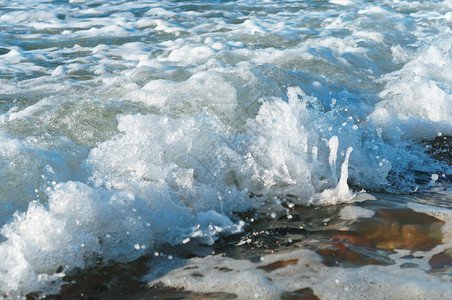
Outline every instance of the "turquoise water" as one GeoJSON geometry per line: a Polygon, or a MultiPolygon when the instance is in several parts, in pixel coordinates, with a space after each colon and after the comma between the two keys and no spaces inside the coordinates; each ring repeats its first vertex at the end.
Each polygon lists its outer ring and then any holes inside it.
{"type": "MultiPolygon", "coordinates": [[[[69,276],[117,264],[127,264],[150,257],[168,247],[184,248],[194,241],[211,246],[221,237],[247,233],[251,220],[246,215],[252,212],[269,216],[265,224],[271,224],[276,216],[292,217],[293,206],[327,207],[370,201],[376,192],[388,195],[410,194],[413,204],[418,194],[427,191],[439,192],[422,207],[406,207],[439,218],[443,223],[444,244],[449,243],[450,201],[447,193],[451,173],[450,140],[452,133],[452,73],[452,1],[446,1],[264,1],[54,1],[34,0],[30,1],[0,1],[0,179],[0,291],[9,297],[23,297],[31,293],[41,296],[56,294],[69,276]]],[[[141,278],[148,281],[156,279],[152,266],[141,278]]],[[[283,290],[276,289],[267,295],[280,295],[283,290]]],[[[360,214],[352,215],[351,220],[359,220],[360,214]]],[[[237,290],[239,297],[251,296],[237,290]]],[[[421,275],[414,282],[426,281],[421,275]]]]}

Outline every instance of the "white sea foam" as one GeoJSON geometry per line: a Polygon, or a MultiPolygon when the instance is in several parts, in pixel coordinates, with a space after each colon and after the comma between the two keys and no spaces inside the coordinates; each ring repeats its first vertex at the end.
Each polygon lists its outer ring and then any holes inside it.
{"type": "Polygon", "coordinates": [[[268,255],[263,257],[259,263],[253,263],[247,260],[235,260],[230,258],[218,256],[212,256],[205,258],[195,258],[187,261],[185,267],[173,270],[164,276],[150,282],[150,286],[159,283],[169,287],[189,289],[193,291],[209,293],[221,292],[235,294],[238,298],[249,299],[256,297],[262,299],[272,299],[279,298],[283,292],[290,292],[310,288],[316,296],[322,299],[348,298],[354,299],[387,297],[401,299],[424,298],[439,299],[448,298],[452,292],[450,281],[446,278],[442,279],[429,274],[419,268],[410,268],[409,274],[399,266],[408,260],[398,260],[396,264],[389,266],[379,266],[371,265],[359,268],[333,268],[325,266],[318,255],[314,252],[307,250],[300,250],[287,253],[268,255]],[[268,272],[260,269],[273,263],[287,261],[295,262],[268,272]],[[193,269],[203,277],[193,276],[193,269]],[[227,267],[228,272],[221,271],[227,267]]]}
{"type": "Polygon", "coordinates": [[[374,211],[355,206],[347,206],[342,209],[341,210],[339,216],[344,220],[355,220],[358,218],[368,218],[372,217],[375,213],[374,211]]]}
{"type": "MultiPolygon", "coordinates": [[[[0,246],[0,291],[23,297],[30,292],[52,293],[58,291],[63,276],[80,267],[88,266],[99,257],[106,261],[131,261],[164,243],[178,244],[195,238],[210,245],[220,233],[241,231],[243,225],[232,212],[261,209],[276,199],[289,197],[298,204],[327,205],[364,200],[363,195],[351,190],[349,184],[371,190],[390,192],[408,192],[431,187],[431,174],[452,174],[451,167],[426,155],[423,140],[452,135],[451,62],[451,2],[367,1],[336,0],[327,2],[257,1],[206,2],[201,9],[199,2],[141,1],[29,1],[0,2],[0,153],[0,192],[2,239],[0,246]]],[[[255,281],[270,286],[265,278],[255,281]]]]}

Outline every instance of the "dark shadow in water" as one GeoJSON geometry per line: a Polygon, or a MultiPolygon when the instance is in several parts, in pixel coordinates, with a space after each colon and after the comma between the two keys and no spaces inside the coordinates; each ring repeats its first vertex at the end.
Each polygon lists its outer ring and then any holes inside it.
{"type": "Polygon", "coordinates": [[[282,293],[281,298],[281,300],[316,300],[320,299],[316,296],[315,296],[311,288],[305,288],[303,289],[298,290],[291,292],[286,292],[282,293]]]}

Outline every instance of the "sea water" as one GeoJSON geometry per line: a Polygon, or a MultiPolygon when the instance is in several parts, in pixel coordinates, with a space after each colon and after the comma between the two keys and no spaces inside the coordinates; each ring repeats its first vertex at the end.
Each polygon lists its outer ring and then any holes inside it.
{"type": "MultiPolygon", "coordinates": [[[[129,262],[151,255],[164,245],[183,246],[193,239],[211,246],[220,235],[242,232],[246,224],[239,212],[270,210],[275,213],[285,210],[284,203],[322,207],[370,199],[375,192],[402,194],[442,188],[451,174],[449,149],[433,146],[452,135],[452,1],[368,1],[360,0],[308,1],[162,1],[49,0],[5,1],[0,1],[0,287],[3,297],[23,297],[31,293],[42,296],[58,293],[66,276],[94,266],[129,262]]],[[[379,285],[389,289],[396,277],[421,291],[426,279],[433,280],[421,269],[410,279],[394,267],[379,285]]],[[[280,290],[258,275],[255,283],[277,296],[280,290]]],[[[321,282],[332,270],[317,265],[317,278],[321,282]]],[[[364,277],[370,279],[372,272],[384,276],[385,269],[361,269],[364,277]]],[[[242,297],[255,297],[250,291],[245,284],[236,290],[242,297]]],[[[317,254],[302,252],[303,260],[318,261],[317,254]]],[[[444,222],[450,222],[450,206],[440,213],[444,222]]],[[[342,275],[353,284],[353,274],[343,268],[342,275]]],[[[452,292],[435,280],[435,287],[446,294],[452,292]]],[[[436,213],[435,202],[431,207],[414,209],[436,213]]],[[[290,287],[290,273],[281,277],[290,287]]]]}

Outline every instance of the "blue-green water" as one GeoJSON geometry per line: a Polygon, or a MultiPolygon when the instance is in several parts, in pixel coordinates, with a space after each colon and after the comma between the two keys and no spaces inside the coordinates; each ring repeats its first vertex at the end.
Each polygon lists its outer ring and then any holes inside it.
{"type": "MultiPolygon", "coordinates": [[[[34,1],[0,1],[0,208],[0,291],[12,298],[34,293],[41,296],[59,293],[64,279],[94,267],[128,263],[154,255],[166,247],[185,247],[193,241],[211,245],[220,237],[241,233],[250,221],[240,213],[254,211],[261,215],[290,215],[290,205],[326,207],[372,199],[371,193],[406,194],[447,189],[450,166],[450,137],[452,133],[452,30],[452,1],[442,1],[240,1],[34,1]]],[[[437,194],[421,212],[440,216],[443,223],[450,224],[449,194],[437,194]],[[446,210],[432,213],[435,207],[446,210]]],[[[150,266],[147,279],[156,279],[150,266]]],[[[445,244],[449,243],[447,229],[444,224],[445,244]]],[[[282,291],[275,288],[270,299],[282,291]]],[[[247,293],[236,291],[241,298],[247,293]]]]}

